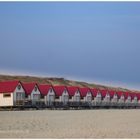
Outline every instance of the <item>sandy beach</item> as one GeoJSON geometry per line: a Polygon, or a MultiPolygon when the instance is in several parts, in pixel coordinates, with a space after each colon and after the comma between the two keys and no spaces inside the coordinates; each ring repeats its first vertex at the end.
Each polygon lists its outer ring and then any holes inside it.
{"type": "Polygon", "coordinates": [[[26,111],[1,111],[0,114],[0,138],[140,138],[140,110],[136,109],[138,110],[48,110],[26,111]]]}

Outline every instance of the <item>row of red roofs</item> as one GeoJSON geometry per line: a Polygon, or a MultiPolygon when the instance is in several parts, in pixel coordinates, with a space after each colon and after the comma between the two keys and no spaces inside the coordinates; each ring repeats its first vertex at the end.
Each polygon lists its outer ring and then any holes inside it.
{"type": "Polygon", "coordinates": [[[73,96],[78,89],[82,98],[83,97],[86,96],[87,92],[91,92],[92,96],[95,97],[96,97],[97,93],[100,92],[103,98],[104,97],[105,97],[107,93],[112,97],[113,97],[115,93],[116,95],[117,93],[118,97],[121,97],[121,95],[125,95],[124,96],[126,99],[130,95],[132,100],[136,95],[137,97],[137,99],[140,100],[140,93],[132,92],[115,91],[113,90],[102,90],[95,88],[81,87],[71,86],[55,85],[56,86],[45,84],[29,83],[23,83],[19,81],[7,81],[3,82],[0,82],[0,93],[3,93],[14,92],[15,89],[18,85],[20,83],[25,91],[26,94],[31,94],[32,90],[34,89],[35,85],[37,86],[39,90],[42,95],[47,95],[50,88],[52,88],[54,91],[56,95],[57,96],[61,96],[64,90],[66,89],[68,92],[69,96],[73,96]]]}

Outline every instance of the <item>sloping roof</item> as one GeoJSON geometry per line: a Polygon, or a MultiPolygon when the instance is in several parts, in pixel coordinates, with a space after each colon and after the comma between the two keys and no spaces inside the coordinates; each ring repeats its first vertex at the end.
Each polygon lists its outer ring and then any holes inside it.
{"type": "Polygon", "coordinates": [[[36,85],[37,87],[37,84],[35,83],[22,83],[24,89],[26,94],[29,95],[30,95],[33,90],[36,85]]]}
{"type": "Polygon", "coordinates": [[[121,95],[125,94],[124,93],[123,91],[117,91],[117,94],[120,99],[121,95]]]}
{"type": "Polygon", "coordinates": [[[99,90],[100,89],[94,88],[92,88],[90,89],[93,97],[96,97],[99,90]]]}
{"type": "Polygon", "coordinates": [[[62,96],[63,93],[66,88],[67,91],[67,87],[62,85],[56,85],[58,86],[53,86],[55,92],[57,96],[62,96]]]}
{"type": "Polygon", "coordinates": [[[7,81],[3,82],[0,82],[0,93],[10,93],[14,92],[14,91],[20,82],[21,81],[7,81]]]}
{"type": "Polygon", "coordinates": [[[134,92],[129,92],[129,96],[130,94],[132,101],[136,95],[137,96],[138,95],[134,92]]]}
{"type": "Polygon", "coordinates": [[[51,87],[53,89],[52,85],[41,84],[39,85],[38,86],[40,91],[42,95],[47,95],[51,87]]]}
{"type": "Polygon", "coordinates": [[[103,98],[104,97],[105,97],[108,91],[106,90],[100,90],[100,92],[103,98]]]}
{"type": "Polygon", "coordinates": [[[81,96],[81,97],[85,97],[88,91],[90,91],[90,89],[86,87],[82,87],[84,88],[79,88],[79,89],[81,96]]]}
{"type": "Polygon", "coordinates": [[[116,91],[112,90],[107,91],[109,92],[111,98],[113,98],[114,94],[116,94],[116,91]]]}
{"type": "Polygon", "coordinates": [[[129,92],[124,92],[125,99],[127,99],[129,95],[129,92]]]}
{"type": "Polygon", "coordinates": [[[78,87],[74,86],[73,86],[68,87],[67,85],[67,89],[70,96],[74,96],[77,90],[79,90],[78,87]]]}
{"type": "Polygon", "coordinates": [[[140,93],[136,93],[137,99],[140,100],[140,93]]]}

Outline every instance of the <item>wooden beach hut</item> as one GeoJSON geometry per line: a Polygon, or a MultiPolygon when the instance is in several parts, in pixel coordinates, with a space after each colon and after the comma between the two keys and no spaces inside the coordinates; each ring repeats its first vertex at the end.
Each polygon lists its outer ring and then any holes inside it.
{"type": "Polygon", "coordinates": [[[52,85],[43,84],[39,84],[41,85],[38,85],[40,91],[42,96],[43,96],[45,104],[49,106],[52,105],[54,105],[55,99],[55,92],[52,85]]]}
{"type": "Polygon", "coordinates": [[[130,92],[131,100],[132,105],[137,105],[138,104],[138,100],[137,93],[135,92],[130,92]]]}
{"type": "Polygon", "coordinates": [[[111,90],[109,90],[110,98],[112,107],[113,106],[115,105],[116,107],[118,100],[118,96],[116,92],[117,91],[111,90]]]}
{"type": "Polygon", "coordinates": [[[27,100],[31,102],[31,104],[35,105],[36,104],[40,102],[40,100],[41,94],[39,89],[37,83],[22,83],[24,90],[25,88],[26,100],[27,100]]]}
{"type": "Polygon", "coordinates": [[[105,90],[100,90],[100,91],[102,98],[102,104],[105,105],[109,105],[110,101],[110,95],[108,91],[109,90],[103,89],[105,90]]]}
{"type": "Polygon", "coordinates": [[[67,88],[69,95],[69,101],[71,102],[75,102],[79,103],[80,101],[80,97],[81,99],[79,88],[75,86],[67,86],[67,88]]]}
{"type": "Polygon", "coordinates": [[[132,96],[133,96],[132,93],[129,92],[124,92],[124,95],[125,95],[125,103],[130,104],[131,103],[132,96]],[[131,95],[132,95],[132,96],[131,95]]]}
{"type": "Polygon", "coordinates": [[[122,91],[117,91],[118,99],[118,105],[122,106],[123,105],[124,105],[126,97],[125,96],[124,92],[122,91]]]}
{"type": "Polygon", "coordinates": [[[84,102],[89,102],[87,103],[92,102],[92,94],[90,88],[86,87],[79,87],[79,89],[81,97],[81,101],[84,102]]]}
{"type": "Polygon", "coordinates": [[[3,82],[0,82],[0,106],[10,106],[23,105],[24,103],[25,96],[25,92],[21,82],[19,81],[7,81],[3,82]]]}
{"type": "Polygon", "coordinates": [[[94,105],[98,105],[101,104],[102,100],[102,97],[99,89],[95,88],[91,88],[91,90],[93,98],[93,103],[94,105]]]}
{"type": "Polygon", "coordinates": [[[136,94],[137,98],[137,101],[140,106],[140,93],[138,93],[136,94]]]}
{"type": "Polygon", "coordinates": [[[67,105],[69,101],[69,94],[66,86],[60,85],[57,85],[53,86],[53,88],[55,92],[56,98],[54,99],[58,102],[63,103],[63,105],[67,105]]]}

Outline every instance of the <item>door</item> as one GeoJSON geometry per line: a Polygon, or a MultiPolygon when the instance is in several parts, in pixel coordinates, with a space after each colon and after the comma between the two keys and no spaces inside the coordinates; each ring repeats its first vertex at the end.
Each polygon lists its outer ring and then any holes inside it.
{"type": "Polygon", "coordinates": [[[76,98],[76,102],[80,102],[80,96],[78,95],[76,95],[75,100],[76,98]]]}
{"type": "Polygon", "coordinates": [[[69,100],[68,95],[64,95],[63,98],[64,104],[67,104],[68,100],[69,100]]]}
{"type": "Polygon", "coordinates": [[[40,94],[33,94],[33,104],[36,104],[36,102],[40,101],[40,94]]]}
{"type": "Polygon", "coordinates": [[[91,100],[91,96],[87,96],[87,102],[91,102],[92,98],[91,100]]]}
{"type": "Polygon", "coordinates": [[[16,99],[15,104],[18,105],[22,105],[24,102],[23,97],[23,93],[19,92],[17,92],[16,95],[16,99]]]}
{"type": "Polygon", "coordinates": [[[54,95],[49,95],[49,105],[52,105],[54,101],[54,95]]]}
{"type": "Polygon", "coordinates": [[[17,101],[22,100],[22,93],[18,92],[16,94],[16,100],[19,100],[17,101]]]}

